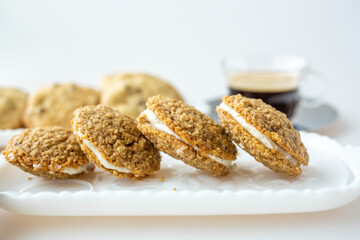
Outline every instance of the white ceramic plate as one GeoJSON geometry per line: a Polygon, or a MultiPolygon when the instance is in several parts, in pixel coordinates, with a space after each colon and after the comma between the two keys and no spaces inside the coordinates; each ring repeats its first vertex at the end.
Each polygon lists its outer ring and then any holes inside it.
{"type": "MultiPolygon", "coordinates": [[[[282,176],[272,172],[255,161],[246,152],[241,152],[231,173],[227,176],[218,178],[209,176],[170,157],[163,155],[161,170],[144,180],[140,181],[132,181],[128,179],[119,179],[98,169],[93,173],[79,179],[69,180],[49,180],[30,175],[7,163],[1,154],[0,165],[0,207],[12,211],[26,214],[41,215],[83,216],[88,215],[214,215],[287,213],[321,211],[342,206],[356,199],[360,194],[360,147],[344,147],[329,138],[312,133],[301,132],[302,138],[309,151],[310,157],[309,167],[305,167],[302,175],[295,178],[282,176]]],[[[5,144],[11,133],[7,132],[0,133],[0,145],[5,144]]]]}

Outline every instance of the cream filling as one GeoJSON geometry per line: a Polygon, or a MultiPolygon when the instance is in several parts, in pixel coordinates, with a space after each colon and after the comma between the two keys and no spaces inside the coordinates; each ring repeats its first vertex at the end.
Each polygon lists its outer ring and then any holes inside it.
{"type": "Polygon", "coordinates": [[[228,113],[243,127],[254,137],[259,141],[266,147],[269,149],[274,149],[284,155],[284,158],[289,161],[292,165],[296,166],[298,162],[298,160],[296,159],[268,137],[264,135],[259,131],[252,125],[246,122],[246,120],[242,117],[233,109],[224,103],[222,102],[219,107],[221,109],[228,113]]]}
{"type": "MultiPolygon", "coordinates": [[[[173,136],[181,141],[186,144],[194,148],[195,150],[200,151],[200,149],[195,146],[193,146],[190,144],[184,142],[179,136],[163,123],[161,119],[152,111],[149,109],[145,109],[147,110],[143,111],[143,115],[144,113],[154,129],[158,130],[173,136]]],[[[229,168],[230,167],[231,167],[233,161],[231,160],[225,160],[210,154],[208,154],[208,157],[217,162],[229,168]]]]}
{"type": "MultiPolygon", "coordinates": [[[[130,173],[132,172],[128,169],[123,167],[119,167],[112,164],[105,160],[102,155],[95,146],[85,139],[82,139],[83,142],[97,158],[101,165],[108,169],[116,170],[117,171],[123,173],[130,173]]],[[[73,133],[77,135],[81,138],[83,137],[83,134],[81,132],[77,131],[73,133]]]]}
{"type": "MultiPolygon", "coordinates": [[[[150,109],[146,109],[143,113],[145,114],[147,118],[150,122],[152,127],[158,130],[173,136],[182,141],[183,142],[184,142],[179,136],[163,123],[161,119],[152,111],[150,109]]],[[[194,148],[196,148],[195,146],[194,148]]]]}
{"type": "MultiPolygon", "coordinates": [[[[77,174],[82,172],[87,171],[88,166],[92,165],[91,164],[90,162],[89,164],[81,165],[76,168],[72,167],[68,167],[58,171],[72,175],[77,174]]],[[[41,167],[41,164],[33,164],[34,171],[41,167]]],[[[59,169],[62,167],[59,165],[56,167],[59,169]]],[[[50,171],[50,173],[54,174],[54,172],[50,171]]]]}
{"type": "Polygon", "coordinates": [[[71,175],[78,174],[87,170],[87,167],[92,163],[78,166],[78,168],[69,167],[65,168],[62,170],[61,171],[61,172],[66,173],[71,175]]]}

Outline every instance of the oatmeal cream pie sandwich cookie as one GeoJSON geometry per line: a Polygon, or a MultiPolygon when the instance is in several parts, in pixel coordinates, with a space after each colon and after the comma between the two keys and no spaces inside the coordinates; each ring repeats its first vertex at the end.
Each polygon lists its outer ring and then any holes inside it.
{"type": "Polygon", "coordinates": [[[82,151],[75,137],[71,131],[60,127],[45,127],[43,128],[27,129],[16,135],[10,140],[7,147],[3,152],[5,159],[10,163],[31,174],[52,179],[63,179],[76,177],[86,172],[94,170],[94,165],[90,163],[86,156],[82,151]]]}
{"type": "Polygon", "coordinates": [[[223,128],[209,117],[181,101],[160,96],[155,96],[148,99],[147,104],[147,109],[141,113],[138,119],[138,127],[142,132],[157,148],[175,158],[181,160],[185,163],[194,167],[200,169],[213,176],[222,176],[227,174],[232,163],[236,159],[237,151],[235,146],[226,132],[223,128]]]}
{"type": "Polygon", "coordinates": [[[103,169],[118,177],[127,177],[133,179],[141,179],[160,169],[160,156],[159,151],[155,148],[151,142],[147,140],[143,134],[137,129],[135,120],[109,107],[100,105],[98,106],[89,106],[80,108],[75,111],[72,123],[73,130],[83,150],[91,161],[93,161],[98,167],[103,169]]]}
{"type": "Polygon", "coordinates": [[[221,123],[230,134],[234,142],[251,155],[258,161],[275,172],[279,172],[285,175],[294,176],[301,174],[301,165],[307,166],[309,159],[307,151],[301,140],[299,132],[293,127],[286,115],[259,99],[253,99],[244,97],[239,94],[232,96],[226,96],[222,98],[222,103],[217,108],[217,112],[221,123]]]}

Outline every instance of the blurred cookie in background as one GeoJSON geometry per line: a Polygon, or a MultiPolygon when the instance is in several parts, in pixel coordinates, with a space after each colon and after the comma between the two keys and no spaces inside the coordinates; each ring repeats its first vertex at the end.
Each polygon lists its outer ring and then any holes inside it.
{"type": "Polygon", "coordinates": [[[22,115],[26,105],[27,98],[27,94],[18,89],[14,88],[0,87],[0,129],[11,129],[20,128],[23,126],[22,121],[22,115]]]}
{"type": "Polygon", "coordinates": [[[180,94],[172,85],[157,77],[148,74],[140,73],[126,73],[124,74],[115,74],[104,77],[101,81],[101,104],[111,107],[118,110],[124,114],[136,118],[144,110],[146,109],[146,102],[148,98],[157,95],[163,96],[178,100],[184,100],[180,94]]]}
{"type": "Polygon", "coordinates": [[[99,93],[95,90],[91,88],[79,86],[72,83],[65,83],[61,84],[57,84],[47,85],[30,95],[28,101],[23,119],[26,127],[37,127],[52,126],[56,125],[71,129],[71,125],[70,123],[73,116],[73,111],[79,107],[90,105],[97,105],[99,102],[99,93]]]}

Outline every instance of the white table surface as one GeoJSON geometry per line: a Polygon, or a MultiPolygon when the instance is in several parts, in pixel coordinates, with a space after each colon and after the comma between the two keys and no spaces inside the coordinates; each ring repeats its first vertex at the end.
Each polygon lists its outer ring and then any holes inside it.
{"type": "MultiPolygon", "coordinates": [[[[16,86],[32,92],[45,83],[71,80],[86,85],[97,86],[99,78],[108,72],[132,70],[152,72],[164,77],[174,84],[188,100],[203,100],[226,93],[219,62],[223,56],[250,53],[288,53],[306,56],[326,77],[324,99],[339,110],[340,118],[333,124],[316,132],[330,136],[344,145],[360,145],[360,93],[360,75],[358,59],[360,55],[360,1],[264,1],[161,1],[82,1],[38,1],[0,1],[0,84],[16,86]]],[[[360,198],[339,209],[315,213],[275,215],[240,216],[138,217],[44,217],[15,214],[0,209],[0,239],[145,239],[267,239],[271,238],[286,239],[360,239],[360,198]]]]}
{"type": "Polygon", "coordinates": [[[360,222],[360,199],[341,208],[324,212],[300,214],[243,216],[201,216],[173,217],[50,217],[26,216],[14,214],[0,210],[0,239],[25,239],[48,240],[50,235],[52,239],[149,239],[256,239],[261,238],[276,239],[358,239],[360,232],[359,228],[360,222]]]}

